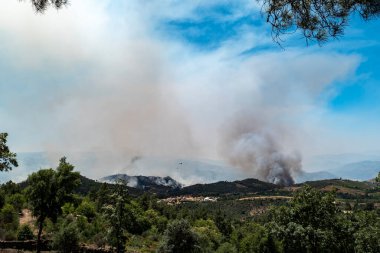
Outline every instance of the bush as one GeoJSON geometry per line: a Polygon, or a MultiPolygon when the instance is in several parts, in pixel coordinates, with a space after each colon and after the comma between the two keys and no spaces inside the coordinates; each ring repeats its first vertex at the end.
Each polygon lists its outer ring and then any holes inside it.
{"type": "Polygon", "coordinates": [[[54,236],[53,241],[53,247],[59,251],[65,253],[78,252],[79,246],[79,234],[76,228],[75,224],[71,223],[71,224],[62,227],[56,235],[54,236]]]}
{"type": "Polygon", "coordinates": [[[234,247],[235,246],[227,242],[225,243],[224,243],[217,249],[216,253],[237,253],[237,249],[234,247]]]}
{"type": "Polygon", "coordinates": [[[17,236],[17,239],[22,241],[26,240],[30,240],[34,239],[34,235],[29,225],[22,225],[19,229],[17,236]]]}
{"type": "Polygon", "coordinates": [[[11,195],[6,198],[6,203],[10,204],[11,205],[15,208],[18,213],[21,213],[22,209],[23,208],[26,201],[24,195],[20,194],[21,193],[17,193],[12,195],[11,195]]]}
{"type": "Polygon", "coordinates": [[[203,252],[215,252],[215,251],[219,246],[222,240],[222,235],[219,231],[213,220],[209,219],[205,220],[201,219],[196,221],[195,222],[193,226],[193,231],[196,232],[199,238],[201,247],[203,252]]]}
{"type": "Polygon", "coordinates": [[[79,206],[76,211],[77,211],[77,213],[86,217],[87,217],[87,219],[91,221],[92,220],[95,218],[96,212],[96,208],[94,204],[86,200],[84,200],[79,206]]]}
{"type": "Polygon", "coordinates": [[[13,206],[9,204],[5,204],[3,208],[1,209],[0,214],[0,235],[1,239],[10,240],[12,240],[16,238],[16,232],[19,225],[19,217],[16,211],[13,206]]]}
{"type": "Polygon", "coordinates": [[[164,234],[164,240],[158,251],[158,252],[173,253],[179,253],[177,252],[185,253],[189,253],[200,252],[199,238],[198,238],[197,234],[192,231],[188,221],[181,219],[183,220],[176,220],[169,224],[164,234]]]}

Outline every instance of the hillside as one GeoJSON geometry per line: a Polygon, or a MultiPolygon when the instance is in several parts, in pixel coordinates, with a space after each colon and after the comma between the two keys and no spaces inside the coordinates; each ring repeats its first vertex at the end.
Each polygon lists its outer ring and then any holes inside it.
{"type": "Polygon", "coordinates": [[[246,180],[236,181],[230,182],[224,181],[208,184],[197,184],[185,187],[181,189],[170,192],[174,195],[205,195],[209,196],[224,195],[238,195],[252,193],[263,193],[277,189],[282,187],[269,183],[261,181],[257,179],[244,179],[246,180]]]}
{"type": "Polygon", "coordinates": [[[126,182],[128,186],[139,189],[145,189],[155,187],[161,187],[167,189],[175,189],[183,187],[180,183],[170,177],[146,176],[130,176],[126,174],[114,174],[116,175],[107,176],[100,179],[99,181],[109,183],[114,183],[118,181],[118,180],[122,180],[126,182]]]}
{"type": "Polygon", "coordinates": [[[300,184],[295,185],[289,188],[296,189],[306,184],[318,189],[325,191],[336,191],[338,197],[347,198],[379,198],[380,196],[379,184],[373,182],[363,181],[355,181],[344,179],[327,179],[329,180],[310,181],[300,184]]]}
{"type": "MultiPolygon", "coordinates": [[[[332,179],[313,181],[309,181],[288,187],[283,187],[251,178],[232,182],[224,181],[208,184],[197,184],[188,186],[181,188],[174,188],[167,186],[154,184],[142,188],[128,187],[129,193],[133,195],[140,195],[146,192],[154,194],[160,197],[181,196],[185,195],[200,196],[241,196],[253,194],[264,195],[289,195],[290,192],[296,190],[305,185],[309,185],[314,188],[320,189],[324,191],[336,191],[338,196],[342,198],[380,198],[379,184],[373,182],[363,181],[365,182],[357,181],[336,179],[332,179]]],[[[77,193],[83,194],[87,194],[91,191],[96,191],[104,183],[81,176],[82,185],[77,189],[77,193]]],[[[111,188],[112,184],[107,183],[111,188]]]]}

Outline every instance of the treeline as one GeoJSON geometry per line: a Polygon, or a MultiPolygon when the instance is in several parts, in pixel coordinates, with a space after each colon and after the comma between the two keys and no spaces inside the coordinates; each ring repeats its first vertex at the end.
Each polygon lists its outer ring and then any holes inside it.
{"type": "MultiPolygon", "coordinates": [[[[77,252],[81,244],[121,252],[163,252],[172,253],[203,252],[233,253],[278,252],[358,252],[380,252],[380,217],[379,208],[372,205],[361,209],[359,205],[351,206],[348,201],[344,207],[336,201],[334,193],[320,191],[309,186],[305,186],[293,194],[293,199],[285,201],[266,204],[262,202],[266,207],[266,211],[253,220],[235,214],[239,209],[228,208],[235,203],[227,199],[209,204],[169,205],[161,201],[153,194],[131,195],[125,182],[119,182],[115,185],[103,184],[95,184],[81,176],[66,159],[61,158],[57,169],[43,169],[31,174],[25,182],[17,184],[10,181],[0,186],[0,240],[37,240],[36,251],[40,252],[42,242],[51,241],[51,248],[63,252],[77,252]]],[[[6,171],[17,165],[16,155],[10,151],[6,145],[6,134],[0,134],[0,171],[6,171]]]]}
{"type": "Polygon", "coordinates": [[[207,203],[200,205],[168,205],[158,200],[154,195],[146,194],[137,197],[130,195],[124,181],[112,186],[105,184],[84,194],[74,194],[74,190],[81,185],[79,172],[74,172],[74,167],[63,158],[56,169],[41,170],[30,175],[25,183],[21,186],[12,182],[8,182],[0,186],[0,240],[51,240],[53,248],[62,252],[76,252],[81,244],[112,248],[116,252],[231,252],[367,252],[380,252],[380,218],[378,210],[367,211],[348,207],[343,210],[336,204],[334,193],[325,193],[310,187],[305,187],[294,194],[294,198],[287,203],[273,206],[266,214],[255,220],[242,219],[225,212],[223,205],[213,210],[206,209],[207,203]],[[28,223],[20,224],[23,210],[30,210],[35,218],[28,223]]]}

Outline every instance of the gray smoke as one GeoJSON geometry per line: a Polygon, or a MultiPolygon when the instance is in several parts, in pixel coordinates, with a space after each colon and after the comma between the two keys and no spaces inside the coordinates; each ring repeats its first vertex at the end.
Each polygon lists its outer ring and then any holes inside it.
{"type": "Polygon", "coordinates": [[[302,168],[301,157],[297,152],[289,152],[283,144],[287,137],[285,129],[283,129],[250,119],[246,118],[234,120],[224,142],[224,148],[223,152],[229,163],[234,166],[244,170],[250,175],[261,180],[284,186],[290,185],[294,183],[293,177],[297,174],[301,172],[302,168]]]}

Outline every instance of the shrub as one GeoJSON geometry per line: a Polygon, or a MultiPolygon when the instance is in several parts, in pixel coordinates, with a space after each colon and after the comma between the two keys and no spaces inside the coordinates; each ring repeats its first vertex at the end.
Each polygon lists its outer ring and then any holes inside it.
{"type": "Polygon", "coordinates": [[[34,239],[34,235],[29,225],[22,225],[19,229],[17,236],[17,239],[22,241],[26,240],[30,240],[34,239]]]}
{"type": "Polygon", "coordinates": [[[1,209],[0,214],[0,227],[2,231],[0,236],[6,239],[11,236],[13,240],[15,236],[14,236],[19,224],[19,217],[16,211],[13,206],[9,204],[5,204],[3,208],[1,209]]]}
{"type": "Polygon", "coordinates": [[[237,249],[234,247],[235,246],[227,242],[220,245],[221,246],[217,249],[216,253],[237,253],[237,249]]]}
{"type": "Polygon", "coordinates": [[[78,252],[79,246],[79,234],[76,228],[75,224],[71,223],[69,225],[65,226],[63,226],[53,238],[53,247],[59,251],[65,253],[78,252]]]}
{"type": "Polygon", "coordinates": [[[86,200],[84,200],[79,206],[76,211],[77,211],[77,213],[86,217],[87,217],[87,219],[91,221],[91,220],[95,218],[96,212],[96,208],[94,204],[86,200]]]}
{"type": "Polygon", "coordinates": [[[181,220],[176,220],[169,224],[164,234],[164,240],[158,251],[158,252],[173,253],[181,252],[182,253],[189,253],[200,252],[199,239],[196,233],[191,230],[191,225],[190,227],[189,222],[183,219],[181,220]]]}

